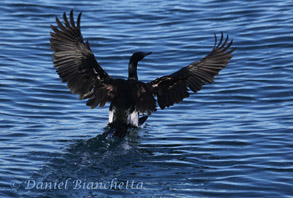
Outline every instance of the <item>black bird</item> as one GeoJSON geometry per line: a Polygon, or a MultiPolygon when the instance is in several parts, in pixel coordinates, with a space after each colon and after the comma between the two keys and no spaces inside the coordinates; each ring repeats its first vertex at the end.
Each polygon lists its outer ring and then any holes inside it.
{"type": "Polygon", "coordinates": [[[139,118],[139,113],[151,115],[152,112],[156,111],[156,96],[158,104],[161,109],[168,107],[180,102],[185,98],[189,96],[188,88],[195,93],[200,90],[203,85],[207,83],[212,83],[215,75],[228,64],[233,55],[232,52],[236,49],[230,49],[232,41],[228,42],[228,34],[224,42],[223,33],[221,33],[221,38],[218,44],[216,34],[214,47],[210,53],[202,59],[187,66],[169,75],[164,76],[147,83],[138,80],[137,73],[137,65],[143,58],[152,53],[136,52],[130,58],[128,70],[128,79],[113,79],[105,72],[99,64],[90,48],[88,41],[84,42],[80,29],[81,12],[78,16],[76,25],[74,21],[73,11],[71,11],[69,21],[65,12],[63,16],[64,26],[56,16],[56,20],[58,27],[51,25],[52,30],[50,42],[51,50],[54,51],[53,56],[54,67],[56,67],[57,71],[63,82],[67,82],[67,86],[73,94],[79,94],[79,99],[88,99],[86,104],[92,108],[98,106],[102,107],[108,102],[110,102],[109,117],[109,123],[110,129],[105,135],[125,137],[128,127],[136,127],[147,119],[147,116],[139,118]]]}

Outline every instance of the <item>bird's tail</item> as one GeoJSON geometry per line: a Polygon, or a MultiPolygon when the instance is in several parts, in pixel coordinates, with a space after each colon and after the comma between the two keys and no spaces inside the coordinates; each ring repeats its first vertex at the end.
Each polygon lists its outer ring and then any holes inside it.
{"type": "Polygon", "coordinates": [[[122,138],[126,136],[127,135],[129,126],[127,125],[122,125],[116,126],[118,125],[109,124],[109,127],[106,132],[103,133],[103,137],[104,136],[107,138],[111,138],[116,136],[117,137],[122,138]]]}
{"type": "MultiPolygon", "coordinates": [[[[109,123],[108,126],[107,131],[103,133],[103,137],[104,136],[107,138],[111,138],[117,136],[115,137],[124,138],[128,133],[128,129],[131,128],[137,128],[128,124],[119,124],[109,123]]],[[[139,126],[141,125],[147,120],[148,116],[144,116],[140,118],[139,119],[139,126]]]]}

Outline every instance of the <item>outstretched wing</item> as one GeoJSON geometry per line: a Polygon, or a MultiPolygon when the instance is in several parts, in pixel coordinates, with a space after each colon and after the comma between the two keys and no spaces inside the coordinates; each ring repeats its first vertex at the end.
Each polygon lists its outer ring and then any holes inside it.
{"type": "Polygon", "coordinates": [[[54,51],[53,58],[54,67],[57,67],[57,72],[62,79],[63,82],[67,82],[67,85],[71,92],[75,94],[79,94],[81,100],[92,97],[96,98],[87,104],[93,108],[99,104],[103,107],[106,102],[111,100],[111,94],[114,89],[112,82],[114,80],[105,72],[96,60],[94,55],[91,50],[88,41],[84,43],[80,28],[81,12],[78,16],[76,25],[74,21],[73,12],[72,10],[70,13],[70,20],[68,20],[65,12],[63,16],[64,26],[56,16],[56,20],[58,27],[51,25],[52,29],[50,42],[51,50],[54,51]]]}
{"type": "Polygon", "coordinates": [[[157,95],[158,103],[161,109],[163,109],[181,101],[185,98],[189,96],[188,87],[194,92],[199,91],[204,84],[213,82],[214,76],[218,74],[220,70],[224,68],[228,64],[230,59],[233,57],[232,52],[236,49],[230,49],[232,41],[228,44],[228,34],[225,41],[223,43],[223,34],[222,32],[220,41],[217,45],[217,38],[215,34],[215,45],[212,51],[205,57],[199,61],[192,63],[185,67],[170,75],[161,77],[149,83],[154,89],[154,94],[157,95]]]}

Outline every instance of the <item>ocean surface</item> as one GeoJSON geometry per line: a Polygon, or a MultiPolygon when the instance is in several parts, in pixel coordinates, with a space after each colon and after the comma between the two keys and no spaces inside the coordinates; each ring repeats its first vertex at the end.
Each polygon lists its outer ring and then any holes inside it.
{"type": "Polygon", "coordinates": [[[223,1],[209,0],[140,1],[136,0],[116,1],[112,0],[90,1],[56,0],[30,0],[24,1],[2,0],[0,9],[0,198],[7,198],[46,198],[140,197],[189,198],[293,198],[293,4],[292,0],[223,1]],[[82,11],[81,28],[84,39],[88,39],[96,58],[106,71],[114,78],[126,78],[129,58],[135,51],[154,52],[139,63],[138,74],[140,80],[148,82],[158,77],[169,74],[205,56],[213,49],[215,32],[219,37],[222,32],[234,41],[233,46],[237,48],[229,65],[216,76],[214,84],[205,85],[202,90],[170,108],[153,113],[144,126],[131,132],[125,139],[113,139],[107,140],[101,136],[107,125],[109,104],[102,108],[90,109],[77,95],[73,95],[61,81],[52,65],[52,53],[49,46],[50,32],[50,25],[55,23],[55,16],[61,17],[73,8],[76,16],[82,11]]]}

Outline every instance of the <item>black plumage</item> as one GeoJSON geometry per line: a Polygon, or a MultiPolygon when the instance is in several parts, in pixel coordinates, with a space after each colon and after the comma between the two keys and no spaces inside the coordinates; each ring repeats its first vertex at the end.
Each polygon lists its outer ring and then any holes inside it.
{"type": "MultiPolygon", "coordinates": [[[[212,83],[215,75],[228,64],[233,55],[232,52],[236,49],[231,49],[232,42],[227,36],[225,40],[222,32],[220,42],[217,44],[217,38],[215,34],[215,45],[211,52],[205,57],[199,61],[192,63],[169,75],[158,78],[153,81],[146,83],[139,81],[137,77],[137,66],[138,62],[151,53],[137,52],[133,54],[129,62],[129,75],[127,80],[111,78],[103,69],[99,64],[90,48],[88,41],[84,42],[80,29],[81,12],[78,16],[76,25],[74,21],[73,12],[71,10],[69,22],[65,13],[63,16],[64,26],[56,16],[57,27],[51,25],[52,29],[50,42],[51,50],[54,51],[53,58],[54,66],[63,82],[67,82],[68,87],[72,93],[79,94],[80,99],[88,99],[87,105],[94,109],[97,106],[103,107],[107,102],[111,102],[110,111],[115,110],[112,122],[115,126],[137,125],[129,122],[129,115],[134,112],[151,114],[151,112],[156,111],[156,97],[160,108],[163,109],[180,102],[185,98],[189,96],[188,88],[194,92],[199,91],[205,83],[212,83]]],[[[123,133],[118,136],[125,136],[123,133]]]]}

